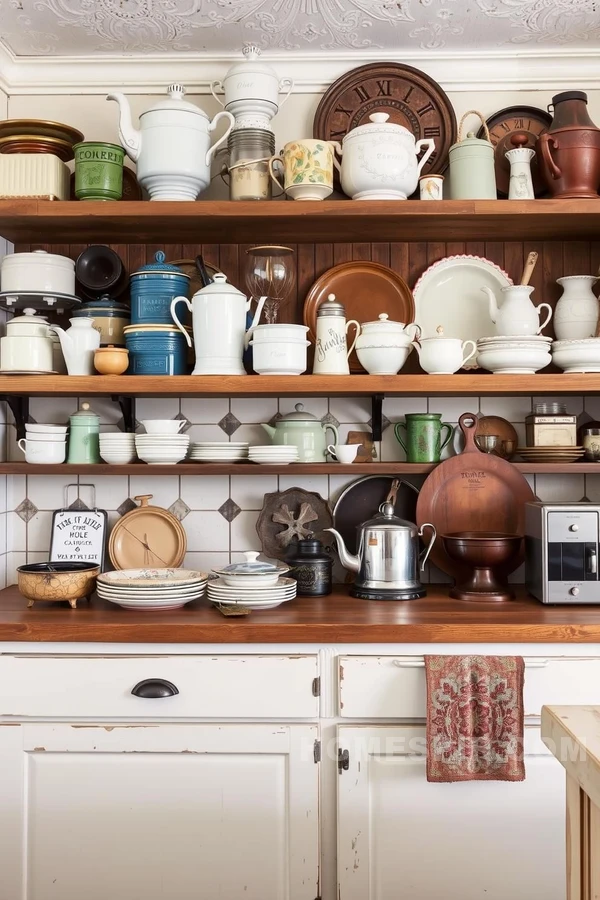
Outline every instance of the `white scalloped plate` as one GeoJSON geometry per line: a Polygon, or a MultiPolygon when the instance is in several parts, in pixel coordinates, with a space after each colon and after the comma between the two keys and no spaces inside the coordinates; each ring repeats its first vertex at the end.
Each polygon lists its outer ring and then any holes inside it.
{"type": "MultiPolygon", "coordinates": [[[[499,305],[502,301],[501,289],[513,283],[507,273],[490,260],[472,255],[457,255],[442,259],[429,267],[418,280],[413,291],[415,306],[415,321],[420,325],[423,338],[435,337],[437,326],[443,326],[444,336],[476,341],[480,338],[495,335],[495,326],[489,315],[488,299],[481,287],[488,286],[494,291],[499,305]]],[[[475,361],[464,368],[477,367],[475,361]]]]}

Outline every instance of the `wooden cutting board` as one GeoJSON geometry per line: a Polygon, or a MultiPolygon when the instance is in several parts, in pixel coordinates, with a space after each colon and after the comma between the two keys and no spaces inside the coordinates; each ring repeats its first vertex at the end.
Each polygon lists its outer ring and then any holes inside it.
{"type": "MultiPolygon", "coordinates": [[[[432,523],[437,531],[437,538],[429,559],[441,570],[459,580],[464,580],[471,572],[454,561],[446,554],[441,535],[462,531],[499,532],[525,534],[525,503],[536,499],[526,479],[513,465],[499,457],[479,451],[474,441],[478,417],[466,412],[458,420],[465,439],[465,450],[459,455],[440,463],[425,481],[419,494],[416,514],[417,524],[432,523]]],[[[523,562],[524,550],[512,561],[503,574],[511,573],[523,562]]]]}

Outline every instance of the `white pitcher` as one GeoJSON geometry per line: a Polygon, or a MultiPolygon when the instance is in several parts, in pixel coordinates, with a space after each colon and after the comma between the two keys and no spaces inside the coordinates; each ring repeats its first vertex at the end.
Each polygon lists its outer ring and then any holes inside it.
{"type": "Polygon", "coordinates": [[[557,340],[577,340],[595,337],[599,314],[599,303],[591,288],[598,280],[597,276],[583,275],[574,275],[557,279],[557,283],[561,285],[563,292],[556,306],[554,317],[554,328],[557,340]]]}
{"type": "Polygon", "coordinates": [[[531,285],[511,285],[501,289],[504,300],[499,304],[493,291],[487,286],[480,288],[488,296],[490,318],[496,326],[496,334],[504,336],[515,336],[538,335],[548,323],[552,316],[552,309],[549,304],[543,303],[535,307],[529,297],[534,289],[531,285]],[[545,308],[548,312],[546,318],[540,325],[540,313],[545,308]]]}
{"type": "Polygon", "coordinates": [[[321,304],[317,311],[315,350],[313,369],[313,374],[342,375],[350,375],[348,359],[353,349],[360,331],[360,324],[355,320],[345,321],[345,308],[342,303],[337,302],[334,294],[330,294],[325,302],[321,304]],[[347,333],[351,325],[355,327],[355,336],[350,348],[347,347],[347,333]]]}
{"type": "Polygon", "coordinates": [[[69,375],[95,375],[94,358],[95,351],[100,347],[100,333],[95,327],[94,319],[86,318],[70,318],[70,328],[65,331],[61,328],[54,325],[50,326],[50,330],[56,333],[60,341],[61,348],[69,375]]]}

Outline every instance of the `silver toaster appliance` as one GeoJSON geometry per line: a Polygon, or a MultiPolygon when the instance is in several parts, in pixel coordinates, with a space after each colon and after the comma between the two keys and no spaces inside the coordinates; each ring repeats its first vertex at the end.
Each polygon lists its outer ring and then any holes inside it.
{"type": "Polygon", "coordinates": [[[525,577],[527,590],[542,603],[553,604],[600,604],[600,582],[598,572],[600,521],[600,505],[585,502],[573,503],[556,503],[530,502],[526,505],[525,530],[525,577]]]}

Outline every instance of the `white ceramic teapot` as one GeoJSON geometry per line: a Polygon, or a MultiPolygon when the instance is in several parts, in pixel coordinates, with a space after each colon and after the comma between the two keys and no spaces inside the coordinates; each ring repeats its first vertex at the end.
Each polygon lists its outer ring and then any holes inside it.
{"type": "Polygon", "coordinates": [[[65,361],[68,375],[95,375],[94,358],[95,351],[100,347],[100,332],[95,327],[93,318],[70,318],[70,328],[65,331],[57,326],[50,326],[51,331],[57,334],[65,361]]]}
{"type": "Polygon", "coordinates": [[[0,339],[0,372],[25,372],[35,374],[50,374],[53,370],[53,342],[47,321],[44,317],[36,315],[34,309],[26,308],[23,315],[14,318],[6,324],[6,336],[0,339]]]}
{"type": "Polygon", "coordinates": [[[185,303],[192,313],[192,321],[196,361],[193,375],[245,375],[245,370],[242,361],[243,353],[249,337],[259,321],[265,297],[260,298],[252,324],[246,332],[246,317],[251,300],[227,281],[225,274],[215,273],[212,282],[195,293],[191,301],[184,297],[177,297],[172,300],[170,307],[172,319],[185,336],[188,347],[192,346],[189,334],[176,315],[176,306],[181,302],[185,303]]]}
{"type": "Polygon", "coordinates": [[[213,81],[210,86],[213,96],[219,104],[235,116],[236,128],[270,128],[270,121],[288,98],[293,87],[293,80],[286,78],[280,79],[274,69],[260,59],[260,48],[252,44],[247,44],[242,51],[244,60],[234,64],[228,71],[223,81],[213,81]],[[287,93],[279,103],[279,93],[287,89],[287,93]],[[224,101],[216,94],[219,90],[224,92],[224,101]]]}
{"type": "Polygon", "coordinates": [[[127,155],[137,163],[137,177],[141,185],[148,191],[151,200],[194,201],[210,182],[210,164],[215,152],[226,140],[236,121],[230,111],[222,110],[211,121],[201,109],[183,99],[185,90],[180,84],[171,84],[168,89],[168,96],[140,115],[140,130],[135,129],[132,124],[129,102],[123,94],[116,92],[108,95],[107,100],[117,100],[120,109],[119,136],[127,155]],[[210,147],[210,136],[219,121],[224,118],[229,122],[229,127],[223,136],[210,147]]]}
{"type": "Polygon", "coordinates": [[[529,295],[535,290],[532,286],[520,284],[505,287],[501,289],[503,297],[502,302],[498,303],[495,293],[486,285],[480,289],[488,295],[490,317],[496,326],[496,334],[504,336],[515,336],[538,335],[551,319],[553,312],[552,308],[547,302],[534,307],[529,295]],[[545,320],[540,325],[540,314],[543,307],[548,311],[545,320]]]}
{"type": "Polygon", "coordinates": [[[434,139],[423,139],[416,142],[413,134],[405,127],[390,122],[388,113],[377,112],[370,115],[370,124],[359,126],[349,131],[342,141],[342,148],[337,144],[336,149],[342,154],[341,181],[343,192],[355,200],[397,199],[406,200],[416,189],[421,170],[435,149],[434,139]],[[419,151],[424,147],[428,148],[421,160],[417,159],[419,151]]]}
{"type": "Polygon", "coordinates": [[[416,341],[412,345],[417,349],[420,364],[424,371],[430,374],[440,375],[453,374],[466,364],[477,352],[477,347],[475,341],[471,340],[462,341],[457,338],[449,338],[444,336],[443,328],[438,325],[436,336],[416,341]],[[466,352],[469,347],[471,352],[466,352]]]}

